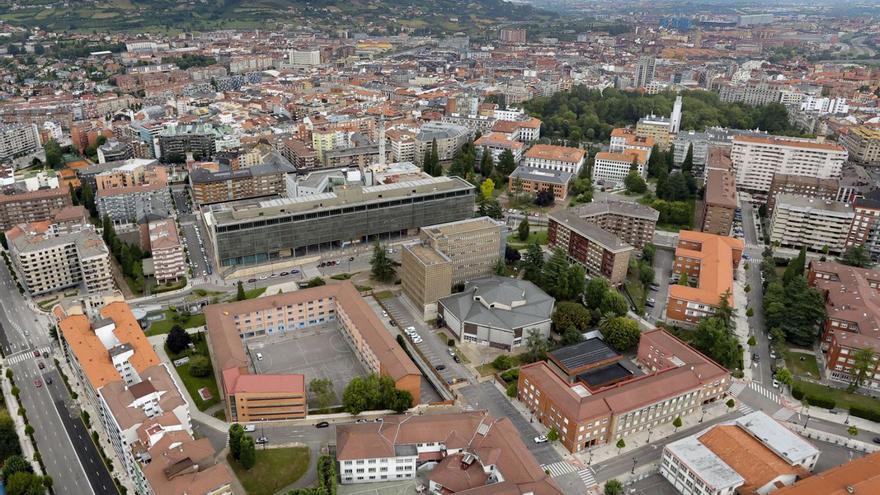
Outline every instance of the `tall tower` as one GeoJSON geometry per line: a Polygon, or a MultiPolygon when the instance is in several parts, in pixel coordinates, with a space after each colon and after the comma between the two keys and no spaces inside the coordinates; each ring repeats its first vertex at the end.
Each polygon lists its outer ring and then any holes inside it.
{"type": "Polygon", "coordinates": [[[379,150],[379,159],[378,164],[384,167],[386,160],[386,145],[385,130],[384,115],[380,117],[379,137],[378,135],[379,144],[378,142],[379,150]]]}
{"type": "Polygon", "coordinates": [[[673,110],[670,119],[670,133],[677,134],[680,129],[681,116],[682,106],[682,96],[677,96],[675,101],[673,110]]]}
{"type": "Polygon", "coordinates": [[[653,81],[654,76],[656,59],[650,56],[644,56],[640,58],[636,67],[635,82],[636,86],[640,88],[646,86],[653,81]]]}

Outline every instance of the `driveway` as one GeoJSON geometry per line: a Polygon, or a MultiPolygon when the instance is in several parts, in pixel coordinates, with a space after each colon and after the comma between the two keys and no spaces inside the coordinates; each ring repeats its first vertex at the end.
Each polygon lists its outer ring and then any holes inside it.
{"type": "Polygon", "coordinates": [[[653,319],[652,321],[663,320],[668,299],[669,278],[672,268],[674,260],[674,253],[672,250],[663,248],[656,248],[655,253],[653,266],[655,274],[654,282],[660,287],[657,291],[648,290],[648,297],[654,298],[656,302],[654,307],[650,308],[653,319]]]}

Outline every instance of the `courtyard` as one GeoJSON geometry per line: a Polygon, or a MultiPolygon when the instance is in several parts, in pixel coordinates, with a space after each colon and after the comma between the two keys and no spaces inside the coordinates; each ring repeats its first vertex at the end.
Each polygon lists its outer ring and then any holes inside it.
{"type": "MultiPolygon", "coordinates": [[[[246,349],[255,372],[261,374],[304,374],[306,385],[314,379],[330,379],[337,399],[334,405],[341,405],[344,388],[354,377],[367,375],[368,373],[347,342],[338,323],[329,322],[322,324],[290,331],[283,335],[252,339],[246,342],[246,349]],[[258,352],[263,358],[258,360],[258,352]]],[[[309,409],[317,408],[314,399],[309,395],[309,409]]]]}

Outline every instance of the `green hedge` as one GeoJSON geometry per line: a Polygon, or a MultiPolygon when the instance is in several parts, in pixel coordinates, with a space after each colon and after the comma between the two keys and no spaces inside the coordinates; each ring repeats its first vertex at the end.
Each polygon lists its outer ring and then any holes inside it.
{"type": "Polygon", "coordinates": [[[791,392],[794,399],[799,400],[803,399],[804,395],[804,392],[800,388],[794,387],[791,392]]]}
{"type": "Polygon", "coordinates": [[[832,399],[823,397],[819,397],[808,395],[806,397],[807,402],[812,406],[815,406],[827,409],[834,409],[836,402],[832,399]]]}
{"type": "Polygon", "coordinates": [[[860,407],[854,406],[850,408],[850,414],[853,416],[865,419],[876,422],[880,422],[880,411],[862,408],[860,407]]]}

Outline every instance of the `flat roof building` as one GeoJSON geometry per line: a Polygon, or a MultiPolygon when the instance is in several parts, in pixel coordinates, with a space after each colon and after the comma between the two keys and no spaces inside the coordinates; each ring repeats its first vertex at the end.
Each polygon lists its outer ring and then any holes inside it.
{"type": "Polygon", "coordinates": [[[812,177],[820,179],[840,178],[842,167],[848,156],[846,149],[835,143],[821,142],[814,140],[791,138],[775,136],[761,137],[743,135],[734,138],[731,156],[737,176],[737,186],[742,189],[756,193],[768,193],[774,174],[779,173],[812,177]]]}
{"type": "Polygon", "coordinates": [[[706,182],[703,206],[703,216],[701,231],[719,235],[729,235],[737,206],[737,199],[735,177],[728,166],[730,161],[721,148],[711,148],[709,162],[706,172],[706,182]]]}
{"type": "Polygon", "coordinates": [[[802,247],[815,252],[822,252],[827,249],[830,253],[841,253],[845,250],[846,240],[855,216],[852,205],[840,202],[822,200],[788,194],[777,194],[773,214],[770,220],[769,230],[771,242],[780,246],[798,249],[802,247]]]}

